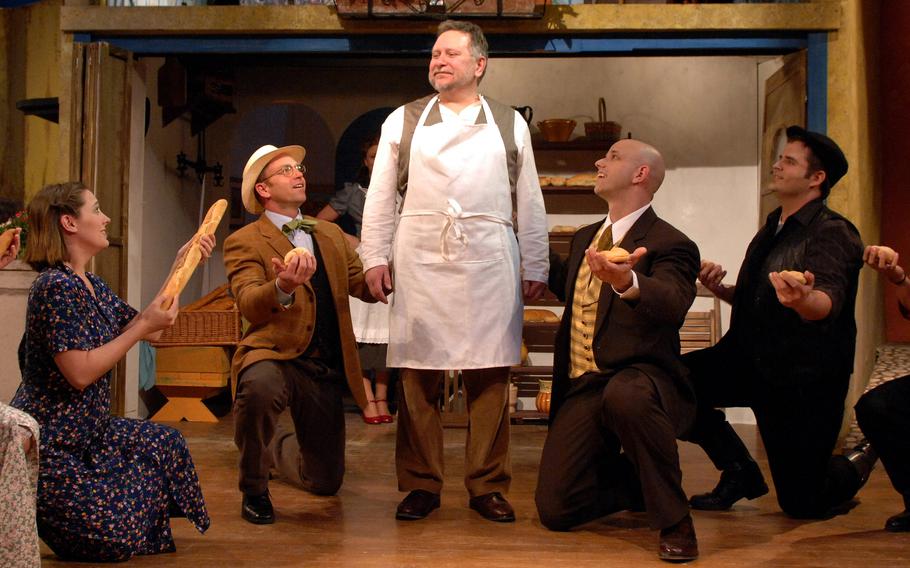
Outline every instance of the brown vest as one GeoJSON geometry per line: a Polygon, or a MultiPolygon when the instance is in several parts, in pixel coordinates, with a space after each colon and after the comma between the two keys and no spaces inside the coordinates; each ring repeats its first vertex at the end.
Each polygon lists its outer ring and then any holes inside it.
{"type": "MultiPolygon", "coordinates": [[[[411,143],[417,126],[417,122],[430,100],[437,95],[433,94],[408,103],[404,107],[404,117],[402,133],[399,145],[398,160],[398,188],[403,199],[407,190],[411,143]]],[[[508,173],[514,201],[515,192],[519,170],[517,145],[514,138],[514,123],[516,112],[509,106],[485,97],[505,145],[508,173]]],[[[429,112],[424,125],[439,124],[442,120],[437,101],[433,108],[429,112]]],[[[474,124],[487,124],[487,119],[482,107],[474,124]]]]}

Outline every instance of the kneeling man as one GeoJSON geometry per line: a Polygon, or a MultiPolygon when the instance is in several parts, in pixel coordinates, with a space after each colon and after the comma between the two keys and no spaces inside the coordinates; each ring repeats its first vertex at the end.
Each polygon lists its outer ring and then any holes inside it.
{"type": "Polygon", "coordinates": [[[567,303],[555,345],[554,376],[549,433],[542,454],[536,500],[542,524],[553,530],[564,530],[616,511],[646,510],[652,527],[660,530],[659,557],[676,562],[698,557],[697,541],[681,479],[676,437],[689,426],[694,415],[694,397],[680,358],[679,330],[695,297],[699,260],[698,248],[689,238],[656,215],[650,204],[664,177],[665,164],[658,150],[637,140],[620,140],[597,163],[596,193],[609,205],[609,216],[602,222],[582,228],[575,234],[567,263],[551,258],[550,288],[567,303]],[[608,253],[616,244],[632,252],[623,259],[608,253]]]}
{"type": "Polygon", "coordinates": [[[340,488],[344,472],[345,427],[342,402],[345,380],[361,409],[367,404],[350,316],[348,295],[374,302],[365,284],[361,262],[336,225],[302,216],[299,209],[307,197],[303,146],[276,147],[269,145],[260,148],[249,158],[243,173],[242,196],[245,209],[262,216],[225,239],[224,260],[231,289],[242,314],[250,323],[233,358],[232,371],[235,386],[235,441],[240,451],[240,489],[243,493],[242,518],[257,525],[275,522],[268,491],[269,470],[273,466],[287,479],[318,495],[332,495],[340,488]],[[278,416],[288,407],[297,433],[276,434],[278,416]]]}

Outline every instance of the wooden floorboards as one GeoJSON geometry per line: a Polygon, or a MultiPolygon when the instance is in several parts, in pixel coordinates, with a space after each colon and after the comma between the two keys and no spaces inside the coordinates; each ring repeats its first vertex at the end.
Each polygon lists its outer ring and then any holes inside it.
{"type": "MultiPolygon", "coordinates": [[[[395,425],[366,426],[353,414],[348,415],[347,473],[343,487],[336,497],[316,497],[274,480],[270,487],[278,519],[273,526],[253,526],[239,517],[240,497],[236,487],[237,451],[232,442],[232,427],[229,417],[216,424],[175,424],[187,436],[213,522],[208,534],[200,535],[183,519],[172,520],[177,553],[132,559],[133,566],[202,567],[268,566],[389,567],[614,567],[663,566],[656,556],[657,533],[648,529],[644,514],[620,513],[567,533],[553,533],[541,527],[534,508],[533,495],[545,427],[531,424],[512,427],[513,485],[509,497],[519,517],[515,524],[488,523],[468,508],[462,480],[464,429],[446,429],[446,481],[441,508],[423,522],[394,521],[394,508],[402,496],[397,490],[393,464],[395,425]]],[[[823,521],[797,521],[780,514],[773,493],[754,501],[740,503],[730,512],[693,512],[702,556],[692,566],[707,567],[802,567],[869,568],[910,566],[910,533],[894,534],[881,530],[886,518],[902,509],[902,502],[879,466],[850,513],[823,521]]],[[[699,449],[683,443],[680,450],[687,493],[710,490],[718,476],[699,449]]],[[[768,467],[751,426],[737,428],[767,474],[768,467]]],[[[73,564],[61,562],[42,544],[43,566],[67,566],[73,564]]]]}

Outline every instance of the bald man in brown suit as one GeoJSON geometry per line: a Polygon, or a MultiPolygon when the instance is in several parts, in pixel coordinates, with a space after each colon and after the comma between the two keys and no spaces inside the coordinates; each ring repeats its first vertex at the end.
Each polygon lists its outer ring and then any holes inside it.
{"type": "Polygon", "coordinates": [[[565,530],[610,513],[626,509],[647,511],[652,528],[660,529],[659,558],[671,561],[693,560],[698,554],[697,541],[681,479],[676,436],[685,431],[694,417],[694,398],[682,364],[678,331],[695,296],[700,253],[689,238],[656,215],[650,204],[663,179],[665,168],[662,156],[653,147],[635,140],[620,140],[597,163],[596,194],[608,203],[610,214],[604,221],[582,228],[575,234],[567,263],[552,258],[550,288],[567,302],[554,351],[554,379],[549,431],[542,455],[536,501],[542,523],[552,530],[565,530]],[[604,252],[616,244],[632,252],[626,260],[609,261],[604,252]]]}

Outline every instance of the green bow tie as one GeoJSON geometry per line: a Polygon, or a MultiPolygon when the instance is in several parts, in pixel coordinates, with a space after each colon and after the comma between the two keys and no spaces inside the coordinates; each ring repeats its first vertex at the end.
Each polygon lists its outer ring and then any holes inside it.
{"type": "Polygon", "coordinates": [[[317,222],[316,220],[306,219],[294,219],[283,225],[281,229],[284,234],[290,235],[297,230],[302,230],[307,233],[312,233],[317,222]]]}

